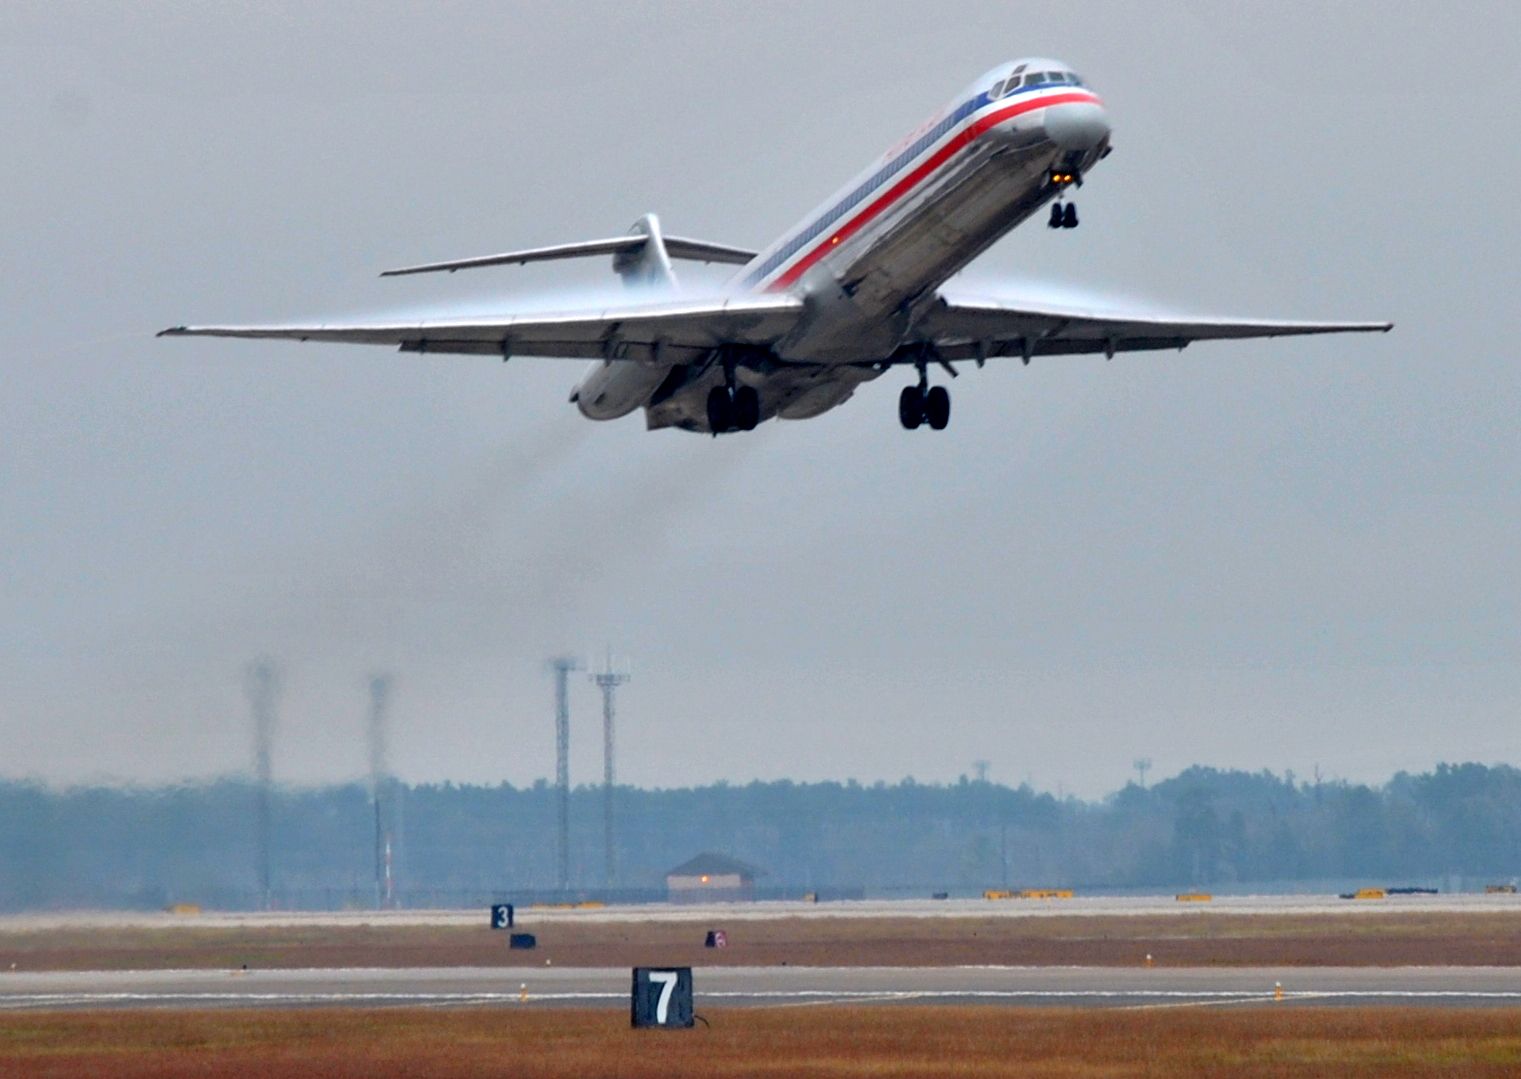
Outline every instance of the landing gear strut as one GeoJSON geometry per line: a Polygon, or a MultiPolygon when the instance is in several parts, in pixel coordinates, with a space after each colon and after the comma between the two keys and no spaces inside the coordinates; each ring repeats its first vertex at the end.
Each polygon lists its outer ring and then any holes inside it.
{"type": "Polygon", "coordinates": [[[899,421],[906,430],[914,430],[926,423],[932,430],[944,430],[949,423],[951,404],[949,392],[944,386],[928,387],[922,375],[919,385],[905,387],[900,393],[899,404],[899,421]]]}
{"type": "Polygon", "coordinates": [[[758,392],[754,387],[743,385],[733,388],[726,385],[713,387],[707,396],[706,409],[710,429],[715,435],[732,431],[751,431],[760,423],[761,410],[758,392]]]}

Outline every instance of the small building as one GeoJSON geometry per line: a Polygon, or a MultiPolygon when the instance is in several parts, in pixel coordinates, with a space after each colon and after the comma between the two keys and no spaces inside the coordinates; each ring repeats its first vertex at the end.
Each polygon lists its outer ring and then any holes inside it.
{"type": "Polygon", "coordinates": [[[723,901],[740,901],[753,899],[755,878],[764,874],[761,870],[735,859],[716,853],[702,853],[666,873],[668,901],[674,903],[693,903],[723,901]]]}

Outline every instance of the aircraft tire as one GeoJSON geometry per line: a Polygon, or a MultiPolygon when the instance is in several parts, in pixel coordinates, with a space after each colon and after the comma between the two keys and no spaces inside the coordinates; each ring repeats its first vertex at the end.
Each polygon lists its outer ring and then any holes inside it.
{"type": "Polygon", "coordinates": [[[951,407],[950,396],[945,386],[933,386],[925,396],[924,411],[926,421],[932,430],[944,430],[949,422],[951,407]]]}
{"type": "Polygon", "coordinates": [[[734,390],[732,423],[735,428],[742,431],[753,431],[760,421],[760,404],[758,392],[753,386],[741,386],[734,390]]]}
{"type": "Polygon", "coordinates": [[[905,430],[916,430],[925,421],[925,396],[918,386],[907,386],[900,393],[898,410],[900,422],[905,430]]]}
{"type": "Polygon", "coordinates": [[[1077,210],[1075,203],[1068,203],[1062,215],[1062,228],[1071,229],[1078,227],[1079,221],[1077,210]]]}
{"type": "Polygon", "coordinates": [[[706,404],[707,416],[711,431],[715,434],[725,433],[734,427],[735,411],[734,403],[727,388],[723,386],[715,386],[709,392],[706,404]]]}
{"type": "Polygon", "coordinates": [[[1059,202],[1052,203],[1051,212],[1048,221],[1048,228],[1053,229],[1064,228],[1064,214],[1063,205],[1059,202]]]}

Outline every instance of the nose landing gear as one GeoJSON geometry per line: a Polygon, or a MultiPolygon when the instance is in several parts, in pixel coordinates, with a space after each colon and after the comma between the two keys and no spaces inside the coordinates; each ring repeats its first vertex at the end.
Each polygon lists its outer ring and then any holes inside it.
{"type": "Polygon", "coordinates": [[[1079,220],[1075,203],[1064,202],[1066,189],[1074,184],[1081,185],[1081,178],[1078,173],[1069,171],[1053,171],[1049,178],[1050,186],[1056,190],[1058,200],[1052,204],[1047,228],[1056,229],[1072,229],[1078,226],[1079,220]]]}
{"type": "Polygon", "coordinates": [[[1072,229],[1078,226],[1079,220],[1075,203],[1054,202],[1051,206],[1051,211],[1048,221],[1048,227],[1052,229],[1072,229]]]}

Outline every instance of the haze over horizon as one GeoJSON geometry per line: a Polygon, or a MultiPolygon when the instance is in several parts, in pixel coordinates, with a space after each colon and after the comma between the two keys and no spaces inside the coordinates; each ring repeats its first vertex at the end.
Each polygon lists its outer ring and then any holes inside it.
{"type": "MultiPolygon", "coordinates": [[[[992,780],[1097,796],[1122,786],[1142,756],[1160,778],[1192,763],[1379,781],[1443,761],[1521,761],[1521,386],[1510,340],[1521,151],[1510,141],[1521,11],[1513,5],[1263,4],[945,3],[927,20],[922,5],[436,4],[101,5],[21,1],[0,10],[0,133],[14,153],[0,177],[8,241],[0,281],[9,344],[0,373],[0,605],[0,776],[157,782],[247,769],[252,738],[242,673],[261,654],[283,667],[275,776],[298,784],[363,776],[367,677],[396,675],[390,758],[402,779],[529,783],[553,772],[551,653],[628,656],[635,678],[620,694],[620,779],[646,787],[767,778],[951,781],[985,758],[992,780]],[[939,435],[898,429],[892,373],[828,416],[716,440],[584,420],[566,400],[582,362],[418,356],[343,346],[152,339],[168,324],[516,307],[617,291],[604,262],[379,281],[384,267],[615,234],[652,209],[671,233],[761,247],[994,64],[1025,54],[1067,59],[1107,100],[1117,148],[1081,189],[1082,229],[1020,228],[954,284],[1226,315],[1395,320],[1391,335],[1192,346],[1183,353],[991,363],[956,380],[953,424],[939,435]]],[[[575,683],[572,781],[600,777],[600,709],[593,686],[575,683]]],[[[723,278],[681,265],[694,286],[723,278]]]]}

